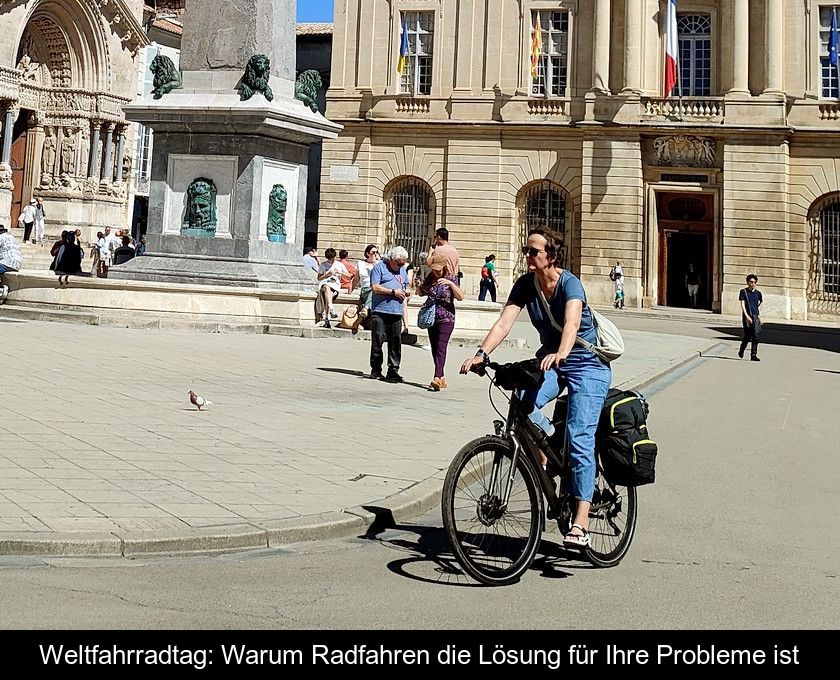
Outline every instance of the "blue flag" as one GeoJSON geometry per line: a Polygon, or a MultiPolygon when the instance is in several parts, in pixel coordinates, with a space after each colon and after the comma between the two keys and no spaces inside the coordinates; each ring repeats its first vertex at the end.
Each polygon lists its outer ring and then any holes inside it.
{"type": "Polygon", "coordinates": [[[831,21],[828,39],[828,55],[829,63],[834,66],[838,66],[838,43],[837,20],[836,9],[832,9],[831,21]]]}

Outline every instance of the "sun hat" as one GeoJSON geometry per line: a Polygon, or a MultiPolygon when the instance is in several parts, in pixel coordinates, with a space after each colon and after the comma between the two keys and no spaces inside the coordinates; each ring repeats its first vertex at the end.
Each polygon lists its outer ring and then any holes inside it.
{"type": "Polygon", "coordinates": [[[448,261],[444,255],[440,254],[432,254],[426,261],[426,265],[429,269],[434,270],[442,270],[447,267],[448,261]]]}

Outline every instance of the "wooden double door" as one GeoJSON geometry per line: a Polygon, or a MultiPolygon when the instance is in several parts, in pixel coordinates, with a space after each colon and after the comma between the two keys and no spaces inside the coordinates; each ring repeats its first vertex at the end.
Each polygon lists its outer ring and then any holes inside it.
{"type": "Polygon", "coordinates": [[[690,295],[689,285],[698,285],[696,308],[711,310],[713,302],[713,291],[714,203],[713,194],[691,193],[684,194],[663,192],[658,194],[657,200],[659,257],[658,294],[659,304],[671,307],[691,308],[696,306],[690,295]]]}

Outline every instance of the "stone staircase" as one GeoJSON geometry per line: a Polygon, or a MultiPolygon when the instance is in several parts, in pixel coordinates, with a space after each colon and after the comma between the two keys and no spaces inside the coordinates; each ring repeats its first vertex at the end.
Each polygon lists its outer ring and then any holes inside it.
{"type": "MultiPolygon", "coordinates": [[[[21,272],[41,272],[48,271],[53,259],[50,253],[52,246],[59,237],[47,237],[42,244],[34,244],[30,243],[22,244],[19,242],[22,258],[21,272]]],[[[92,261],[90,256],[91,244],[82,242],[82,246],[84,254],[84,258],[82,262],[82,268],[85,272],[89,271],[92,265],[92,261]]]]}

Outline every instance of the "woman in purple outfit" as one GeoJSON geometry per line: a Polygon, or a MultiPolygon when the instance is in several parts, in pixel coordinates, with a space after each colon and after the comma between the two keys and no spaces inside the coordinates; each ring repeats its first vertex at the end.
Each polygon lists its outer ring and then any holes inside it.
{"type": "Polygon", "coordinates": [[[447,260],[440,254],[429,257],[425,265],[430,269],[430,273],[420,286],[420,293],[428,296],[427,304],[434,303],[436,310],[434,323],[428,330],[435,367],[434,377],[429,386],[430,391],[440,391],[448,386],[444,374],[448,345],[455,323],[455,300],[462,301],[465,296],[458,284],[458,279],[448,271],[447,260]]]}

